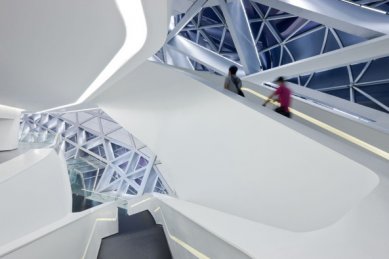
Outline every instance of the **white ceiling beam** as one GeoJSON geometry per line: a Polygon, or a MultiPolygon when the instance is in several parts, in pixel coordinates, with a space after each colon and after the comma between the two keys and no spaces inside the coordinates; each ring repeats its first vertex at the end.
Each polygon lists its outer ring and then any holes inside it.
{"type": "Polygon", "coordinates": [[[247,76],[243,79],[255,83],[274,80],[278,76],[292,77],[327,70],[334,68],[360,63],[371,60],[372,59],[384,57],[389,55],[389,35],[371,40],[330,52],[317,56],[312,57],[271,69],[247,76]]]}
{"type": "Polygon", "coordinates": [[[373,38],[385,34],[389,34],[389,26],[386,25],[389,23],[389,16],[381,15],[377,15],[371,11],[336,0],[298,0],[252,0],[252,1],[269,6],[273,8],[299,16],[346,32],[366,38],[373,38]]]}

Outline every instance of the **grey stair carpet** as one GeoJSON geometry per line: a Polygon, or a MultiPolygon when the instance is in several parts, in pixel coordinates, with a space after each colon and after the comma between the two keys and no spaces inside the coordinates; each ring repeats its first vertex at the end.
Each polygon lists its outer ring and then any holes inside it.
{"type": "Polygon", "coordinates": [[[170,259],[172,258],[164,232],[163,227],[155,223],[155,221],[151,214],[147,211],[142,212],[129,216],[127,215],[125,210],[119,209],[119,233],[103,239],[99,250],[98,259],[170,259]]]}

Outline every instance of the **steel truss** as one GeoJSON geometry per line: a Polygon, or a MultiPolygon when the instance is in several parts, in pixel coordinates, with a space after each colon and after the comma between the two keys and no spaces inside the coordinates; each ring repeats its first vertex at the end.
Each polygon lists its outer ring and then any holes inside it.
{"type": "MultiPolygon", "coordinates": [[[[262,69],[267,70],[303,59],[359,43],[368,40],[338,30],[261,4],[253,0],[234,0],[228,1],[222,0],[216,1],[217,5],[210,7],[204,7],[206,0],[196,0],[186,14],[179,14],[171,18],[171,30],[165,45],[159,52],[154,55],[154,60],[167,64],[195,70],[206,71],[223,75],[227,73],[228,66],[235,64],[240,69],[242,74],[248,75],[257,72],[262,69]]],[[[344,85],[332,84],[332,80],[322,79],[328,81],[328,85],[317,85],[317,78],[323,71],[307,75],[302,75],[292,79],[293,82],[302,86],[333,94],[345,99],[384,111],[388,111],[389,100],[388,99],[389,93],[384,91],[381,95],[369,94],[369,86],[378,86],[374,78],[369,81],[360,82],[366,73],[370,72],[368,68],[374,60],[365,63],[366,68],[357,75],[353,70],[354,64],[350,64],[343,69],[333,70],[337,73],[328,73],[333,77],[347,77],[348,81],[344,85]],[[348,91],[347,96],[331,91],[342,87],[348,91]]],[[[374,7],[386,7],[389,1],[356,1],[357,2],[374,7]]],[[[388,87],[389,82],[387,84],[382,87],[388,87]]],[[[389,81],[389,76],[384,81],[389,81]]]]}
{"type": "Polygon", "coordinates": [[[104,193],[119,196],[136,196],[151,192],[157,192],[167,194],[172,192],[162,177],[158,169],[158,162],[155,155],[142,143],[118,124],[100,109],[94,109],[85,111],[61,113],[31,114],[24,114],[21,121],[20,142],[43,142],[51,136],[61,135],[60,149],[63,153],[67,161],[69,173],[71,179],[74,192],[104,193]]]}

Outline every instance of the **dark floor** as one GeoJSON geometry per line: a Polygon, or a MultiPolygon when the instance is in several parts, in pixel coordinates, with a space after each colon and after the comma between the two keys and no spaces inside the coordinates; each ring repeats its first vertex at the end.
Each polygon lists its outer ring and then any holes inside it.
{"type": "Polygon", "coordinates": [[[86,210],[93,207],[97,206],[101,204],[100,202],[95,201],[85,198],[85,196],[79,195],[73,193],[72,196],[73,203],[72,204],[72,212],[78,212],[86,210]]]}
{"type": "Polygon", "coordinates": [[[119,233],[103,239],[101,245],[98,257],[98,259],[125,259],[129,258],[140,259],[170,259],[172,258],[168,244],[162,226],[155,223],[155,221],[150,212],[145,211],[129,216],[127,214],[125,210],[119,208],[119,233]]]}

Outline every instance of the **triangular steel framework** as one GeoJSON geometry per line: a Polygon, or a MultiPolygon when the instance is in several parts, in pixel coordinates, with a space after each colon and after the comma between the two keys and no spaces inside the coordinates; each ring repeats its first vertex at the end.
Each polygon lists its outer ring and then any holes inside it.
{"type": "MultiPolygon", "coordinates": [[[[368,40],[310,20],[261,4],[254,0],[233,0],[235,13],[239,13],[237,8],[245,14],[238,21],[235,17],[232,21],[228,8],[223,8],[227,2],[221,0],[217,5],[203,8],[205,0],[197,0],[188,11],[190,15],[183,13],[171,17],[171,31],[163,48],[153,56],[153,60],[175,66],[202,71],[206,71],[223,75],[227,73],[226,67],[235,63],[247,75],[259,71],[253,71],[246,67],[250,60],[241,60],[253,55],[245,55],[239,52],[237,46],[246,46],[243,50],[251,51],[253,48],[258,54],[262,70],[266,70],[339,49],[363,42],[368,40]],[[234,35],[247,25],[249,26],[248,35],[234,35]],[[244,45],[244,40],[253,38],[255,46],[248,44],[244,45]],[[179,44],[184,39],[189,40],[192,44],[179,44]],[[226,66],[216,66],[224,59],[226,66]],[[209,51],[202,51],[203,47],[209,51]],[[173,47],[175,52],[170,51],[173,47]]],[[[360,81],[369,72],[369,67],[376,60],[371,60],[361,65],[366,66],[357,75],[353,72],[354,64],[350,64],[341,69],[334,69],[328,74],[335,77],[348,79],[344,84],[334,83],[330,80],[321,79],[329,83],[318,85],[316,80],[323,71],[307,75],[302,75],[289,79],[294,83],[306,87],[322,91],[348,100],[352,102],[363,104],[382,111],[389,112],[389,91],[385,90],[389,87],[389,74],[384,78],[377,76],[368,80],[360,81]],[[340,89],[347,89],[347,94],[339,94],[340,89]],[[378,85],[383,87],[377,90],[378,85]]],[[[376,8],[389,9],[389,1],[369,1],[353,0],[354,2],[376,8]]]]}
{"type": "Polygon", "coordinates": [[[50,142],[56,135],[60,135],[62,140],[59,146],[67,161],[70,177],[77,192],[93,194],[108,194],[118,196],[137,196],[149,192],[157,192],[167,194],[173,193],[157,169],[159,163],[151,150],[99,109],[83,111],[62,113],[24,114],[21,121],[20,142],[50,142]]]}

